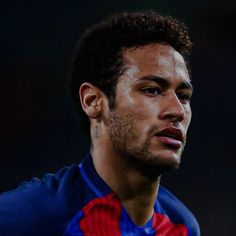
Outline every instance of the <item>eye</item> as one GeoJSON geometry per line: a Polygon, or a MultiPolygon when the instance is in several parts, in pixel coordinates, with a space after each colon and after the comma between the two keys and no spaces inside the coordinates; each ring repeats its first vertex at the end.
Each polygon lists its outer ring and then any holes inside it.
{"type": "Polygon", "coordinates": [[[153,95],[157,95],[161,94],[161,92],[160,88],[156,87],[145,87],[147,88],[143,88],[142,91],[145,93],[153,95]]]}
{"type": "Polygon", "coordinates": [[[178,97],[181,102],[181,103],[185,104],[190,103],[191,97],[191,95],[187,93],[181,93],[177,94],[178,97]]]}

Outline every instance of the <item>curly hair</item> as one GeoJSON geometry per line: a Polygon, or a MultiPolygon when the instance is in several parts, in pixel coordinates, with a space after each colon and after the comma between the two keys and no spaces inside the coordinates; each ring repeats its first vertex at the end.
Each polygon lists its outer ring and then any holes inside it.
{"type": "Polygon", "coordinates": [[[124,64],[122,57],[122,49],[147,45],[153,43],[159,43],[164,42],[170,45],[182,55],[187,65],[188,63],[188,57],[190,54],[192,46],[186,26],[181,22],[170,16],[163,16],[151,10],[143,12],[131,12],[112,15],[106,20],[87,29],[77,44],[70,74],[69,88],[78,116],[81,128],[89,135],[89,120],[82,108],[79,97],[79,89],[82,83],[89,82],[101,89],[108,98],[110,108],[115,107],[115,95],[117,79],[123,72],[124,64]]]}

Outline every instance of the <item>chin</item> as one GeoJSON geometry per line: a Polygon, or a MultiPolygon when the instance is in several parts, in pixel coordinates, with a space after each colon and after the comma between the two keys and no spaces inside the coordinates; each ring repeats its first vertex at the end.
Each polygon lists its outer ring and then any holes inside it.
{"type": "Polygon", "coordinates": [[[151,156],[153,157],[152,160],[158,165],[168,165],[179,166],[181,161],[181,153],[183,152],[169,149],[165,149],[163,150],[159,150],[155,152],[150,152],[151,156]]]}
{"type": "Polygon", "coordinates": [[[152,165],[152,169],[156,169],[157,172],[162,173],[167,172],[178,169],[180,165],[180,158],[176,155],[159,155],[151,162],[147,164],[152,165]]]}
{"type": "Polygon", "coordinates": [[[171,171],[178,169],[180,165],[180,161],[179,158],[172,156],[165,157],[159,156],[157,161],[155,162],[157,163],[153,163],[153,165],[156,169],[158,171],[161,173],[163,173],[171,171]]]}
{"type": "Polygon", "coordinates": [[[128,158],[131,162],[132,167],[136,168],[139,171],[145,176],[152,180],[154,180],[162,174],[168,172],[178,169],[180,165],[180,155],[171,151],[166,150],[161,152],[156,153],[152,153],[150,152],[145,155],[141,156],[136,156],[132,158],[128,158]]]}

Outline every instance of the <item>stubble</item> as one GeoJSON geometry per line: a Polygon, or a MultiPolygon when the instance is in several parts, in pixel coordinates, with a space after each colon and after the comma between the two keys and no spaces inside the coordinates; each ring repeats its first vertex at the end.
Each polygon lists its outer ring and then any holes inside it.
{"type": "Polygon", "coordinates": [[[147,134],[141,134],[139,131],[140,125],[140,118],[132,114],[121,114],[115,109],[109,112],[109,118],[108,122],[109,132],[113,147],[127,167],[135,169],[150,179],[154,180],[163,173],[178,168],[179,166],[178,164],[164,160],[160,156],[150,153],[151,139],[158,127],[151,127],[147,134]],[[144,141],[140,143],[140,135],[144,135],[145,137],[144,141]]]}

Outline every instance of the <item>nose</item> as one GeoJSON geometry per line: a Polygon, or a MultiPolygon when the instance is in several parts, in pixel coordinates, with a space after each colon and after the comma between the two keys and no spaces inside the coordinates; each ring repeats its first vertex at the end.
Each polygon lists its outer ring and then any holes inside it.
{"type": "Polygon", "coordinates": [[[163,96],[163,101],[161,111],[159,114],[159,118],[162,119],[168,119],[172,121],[173,122],[180,122],[184,119],[186,114],[183,104],[182,104],[174,90],[173,90],[166,92],[163,96]]]}

